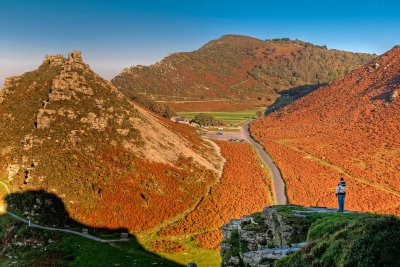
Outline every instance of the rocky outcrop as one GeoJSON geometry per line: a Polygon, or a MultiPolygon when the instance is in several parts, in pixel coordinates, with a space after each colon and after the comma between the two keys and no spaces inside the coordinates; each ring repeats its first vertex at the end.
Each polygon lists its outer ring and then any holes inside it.
{"type": "Polygon", "coordinates": [[[81,53],[80,51],[72,51],[71,53],[70,51],[68,58],[64,58],[62,54],[50,55],[45,55],[45,57],[42,63],[42,64],[46,64],[52,66],[58,66],[62,65],[67,62],[72,63],[83,63],[81,53]]]}
{"type": "Polygon", "coordinates": [[[237,219],[232,220],[227,224],[222,227],[223,236],[223,240],[221,244],[221,254],[223,261],[222,266],[239,266],[262,267],[273,266],[273,262],[282,258],[289,254],[297,251],[307,244],[306,241],[307,234],[312,222],[310,218],[312,214],[319,213],[336,213],[337,209],[317,208],[306,208],[298,206],[274,206],[270,207],[266,207],[263,212],[237,219]]]}
{"type": "Polygon", "coordinates": [[[53,81],[52,87],[50,91],[49,97],[49,101],[69,100],[74,99],[78,99],[80,96],[80,94],[87,95],[93,95],[93,90],[88,84],[83,73],[87,72],[91,72],[88,65],[84,64],[82,60],[81,52],[77,51],[72,51],[74,52],[69,53],[68,59],[62,57],[62,55],[60,60],[60,55],[50,56],[47,55],[45,58],[44,63],[48,63],[51,66],[58,65],[63,67],[60,73],[53,81]]]}
{"type": "Polygon", "coordinates": [[[400,90],[395,90],[390,94],[389,99],[389,101],[392,102],[396,99],[399,95],[400,90]]]}
{"type": "Polygon", "coordinates": [[[68,60],[70,62],[83,63],[81,53],[80,51],[73,51],[69,53],[68,60]]]}
{"type": "MultiPolygon", "coordinates": [[[[39,129],[49,128],[52,118],[51,120],[51,115],[56,114],[57,112],[56,110],[44,109],[40,109],[36,120],[36,127],[39,129]]],[[[54,121],[54,118],[53,119],[54,121]]]]}
{"type": "Polygon", "coordinates": [[[62,65],[65,61],[66,60],[63,56],[62,54],[57,54],[55,55],[45,55],[45,57],[42,63],[42,64],[46,64],[52,66],[57,66],[62,65]]]}
{"type": "Polygon", "coordinates": [[[10,91],[9,89],[13,86],[17,86],[19,85],[19,81],[21,78],[17,76],[12,76],[10,77],[6,77],[4,81],[4,83],[2,88],[0,88],[0,105],[4,100],[5,96],[9,93],[10,93],[10,91]]]}

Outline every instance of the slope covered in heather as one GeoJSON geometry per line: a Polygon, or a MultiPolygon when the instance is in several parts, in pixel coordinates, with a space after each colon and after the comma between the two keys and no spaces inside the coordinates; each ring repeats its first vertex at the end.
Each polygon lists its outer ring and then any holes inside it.
{"type": "Polygon", "coordinates": [[[290,202],[307,205],[335,206],[334,188],[340,176],[344,177],[349,183],[347,202],[349,209],[387,213],[400,214],[400,142],[398,137],[400,114],[400,47],[397,46],[368,64],[335,81],[330,85],[313,92],[305,97],[262,119],[257,120],[251,127],[252,134],[262,143],[278,164],[284,176],[290,202]]]}
{"type": "MultiPolygon", "coordinates": [[[[317,85],[326,83],[371,60],[374,56],[367,54],[354,53],[329,49],[298,40],[293,41],[288,39],[261,40],[251,37],[235,35],[225,35],[219,39],[211,41],[198,50],[184,53],[175,53],[150,66],[134,66],[126,69],[111,81],[128,95],[137,94],[144,94],[156,100],[165,101],[177,110],[195,109],[200,110],[228,110],[243,109],[270,104],[275,100],[279,91],[306,85],[317,85]],[[208,103],[204,100],[220,100],[208,103]]],[[[304,89],[310,90],[316,87],[311,86],[304,89]]]]}
{"type": "Polygon", "coordinates": [[[184,211],[201,199],[208,189],[221,175],[223,160],[214,144],[204,141],[190,128],[176,124],[144,109],[129,100],[110,83],[99,77],[83,62],[79,52],[72,52],[67,59],[61,55],[47,56],[38,69],[7,80],[0,96],[0,180],[10,186],[14,192],[42,189],[55,194],[61,198],[72,218],[93,227],[126,228],[132,231],[147,229],[184,211]]]}

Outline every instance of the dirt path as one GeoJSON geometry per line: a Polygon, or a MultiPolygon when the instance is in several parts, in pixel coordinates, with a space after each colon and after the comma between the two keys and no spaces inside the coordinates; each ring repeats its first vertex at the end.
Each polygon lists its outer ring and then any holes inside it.
{"type": "Polygon", "coordinates": [[[8,184],[3,183],[5,182],[0,181],[0,184],[2,184],[6,190],[8,194],[11,194],[11,192],[8,186],[6,185],[8,184]]]}
{"type": "MultiPolygon", "coordinates": [[[[189,214],[199,207],[199,206],[203,201],[204,199],[208,197],[211,192],[213,187],[219,184],[222,178],[222,173],[219,173],[216,180],[208,187],[206,193],[191,205],[188,209],[172,218],[166,220],[162,222],[153,228],[149,231],[147,231],[140,234],[145,235],[150,235],[150,236],[155,234],[157,235],[160,230],[175,223],[184,218],[189,214]]],[[[220,150],[219,146],[210,140],[207,140],[211,145],[215,147],[217,153],[222,157],[223,161],[223,167],[225,163],[225,158],[223,158],[221,153],[220,150]]]]}
{"type": "Polygon", "coordinates": [[[5,213],[17,220],[29,225],[29,227],[40,229],[44,230],[51,231],[63,232],[80,236],[95,241],[104,243],[117,242],[122,242],[130,240],[128,239],[115,239],[113,240],[103,239],[92,235],[79,232],[68,229],[63,228],[59,228],[47,227],[39,225],[32,223],[28,220],[8,211],[5,213]]]}
{"type": "MultiPolygon", "coordinates": [[[[80,236],[89,239],[99,242],[105,243],[127,241],[130,239],[115,239],[113,240],[103,239],[92,235],[79,232],[68,229],[62,228],[47,227],[32,223],[32,222],[9,211],[4,211],[4,213],[12,217],[17,220],[26,224],[30,227],[44,230],[51,231],[63,232],[80,236]]],[[[0,181],[0,184],[4,186],[8,194],[11,194],[11,190],[9,188],[5,183],[0,181]]]]}
{"type": "Polygon", "coordinates": [[[271,176],[272,180],[274,197],[276,205],[284,205],[288,204],[284,182],[279,170],[273,161],[269,156],[264,149],[256,140],[252,138],[249,128],[251,121],[244,124],[242,128],[243,133],[246,138],[250,144],[254,147],[257,153],[260,158],[265,164],[271,172],[271,176]]]}

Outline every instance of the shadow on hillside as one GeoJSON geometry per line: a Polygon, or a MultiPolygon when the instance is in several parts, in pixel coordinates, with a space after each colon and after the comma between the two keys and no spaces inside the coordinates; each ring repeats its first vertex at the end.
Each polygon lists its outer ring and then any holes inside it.
{"type": "Polygon", "coordinates": [[[377,100],[386,101],[390,100],[390,92],[385,92],[383,93],[378,95],[371,98],[369,99],[373,101],[377,100]]]}
{"type": "Polygon", "coordinates": [[[274,103],[270,106],[268,108],[265,112],[264,114],[265,116],[279,109],[284,107],[289,104],[298,99],[305,96],[323,86],[327,85],[327,83],[322,83],[324,84],[314,84],[298,86],[291,88],[278,92],[277,92],[280,96],[280,97],[276,99],[274,103]]]}
{"type": "MultiPolygon", "coordinates": [[[[41,266],[63,266],[73,263],[77,264],[76,259],[81,258],[77,261],[82,265],[82,258],[89,260],[83,264],[94,264],[94,266],[110,266],[106,261],[109,255],[114,260],[122,260],[120,264],[116,263],[115,266],[130,266],[134,265],[139,266],[155,265],[170,266],[183,266],[146,250],[138,243],[136,237],[128,233],[126,228],[115,229],[101,228],[94,228],[80,223],[71,218],[65,208],[63,201],[57,196],[42,190],[37,191],[25,191],[8,195],[5,199],[8,214],[2,215],[13,217],[12,223],[18,221],[26,226],[24,227],[13,227],[11,232],[0,237],[0,249],[3,253],[2,247],[20,243],[29,242],[32,238],[42,240],[42,246],[45,246],[46,240],[51,239],[55,242],[45,254],[33,253],[36,258],[30,259],[24,259],[30,262],[50,263],[41,266]],[[39,229],[35,227],[27,227],[28,223],[21,221],[10,215],[12,213],[24,219],[30,220],[32,224],[54,228],[59,228],[71,230],[81,233],[88,234],[103,239],[112,240],[129,239],[129,241],[120,241],[109,243],[105,243],[92,240],[70,233],[39,229]],[[63,248],[56,248],[56,253],[61,254],[62,264],[53,264],[48,255],[49,250],[54,249],[54,244],[64,244],[59,246],[63,248]],[[71,245],[65,246],[65,240],[70,240],[71,245]],[[95,257],[88,257],[89,253],[93,253],[95,257]],[[84,243],[90,252],[85,252],[85,247],[84,243]],[[26,235],[23,240],[17,238],[24,237],[24,232],[26,235]]],[[[19,257],[18,248],[11,250],[11,253],[15,253],[14,257],[19,257]]],[[[28,250],[32,250],[30,245],[28,250]]],[[[55,258],[59,261],[60,257],[55,258]]]]}

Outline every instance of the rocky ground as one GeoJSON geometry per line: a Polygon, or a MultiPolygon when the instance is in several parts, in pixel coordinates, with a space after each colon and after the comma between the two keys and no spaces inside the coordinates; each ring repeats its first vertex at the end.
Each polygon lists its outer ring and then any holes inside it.
{"type": "Polygon", "coordinates": [[[257,267],[280,266],[291,266],[295,263],[302,263],[294,266],[343,266],[347,263],[352,262],[358,264],[366,262],[372,262],[372,266],[380,266],[379,262],[390,264],[384,266],[396,266],[391,264],[400,263],[396,255],[400,249],[394,242],[385,239],[389,236],[400,237],[400,222],[399,218],[372,214],[351,212],[339,213],[334,209],[315,207],[308,207],[288,205],[289,206],[274,206],[265,208],[262,212],[231,221],[222,227],[223,235],[223,240],[221,244],[221,254],[223,261],[223,266],[244,266],[257,267]],[[361,259],[359,255],[364,255],[359,246],[366,245],[367,242],[370,248],[369,255],[361,259]],[[373,227],[384,227],[386,232],[381,234],[375,233],[373,227]],[[376,236],[368,241],[364,236],[376,236]],[[330,254],[337,249],[337,257],[330,254]],[[388,250],[384,252],[381,247],[388,250]],[[351,238],[353,243],[348,243],[351,238]],[[343,236],[338,236],[339,232],[343,236]]]}

